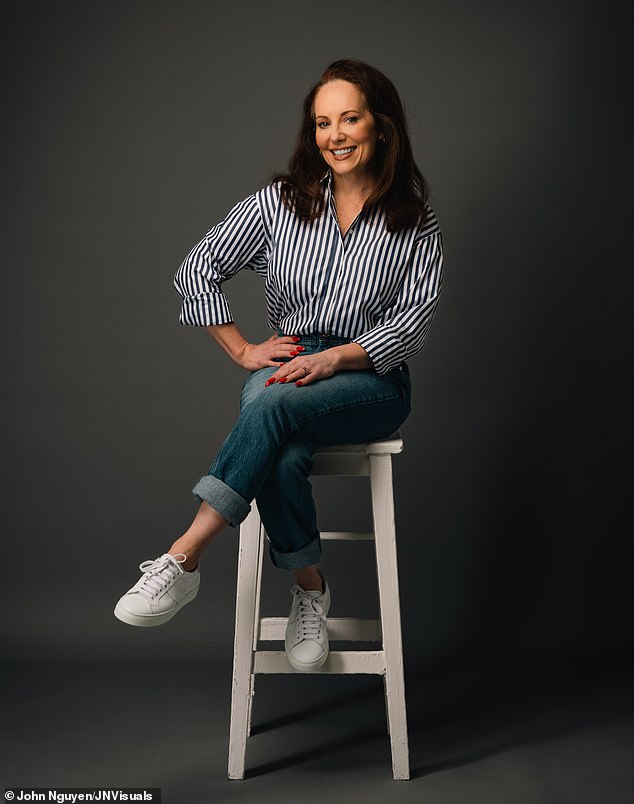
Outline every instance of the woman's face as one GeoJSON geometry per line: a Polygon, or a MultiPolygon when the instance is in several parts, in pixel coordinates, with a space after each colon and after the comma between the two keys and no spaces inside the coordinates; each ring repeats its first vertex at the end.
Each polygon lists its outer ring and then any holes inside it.
{"type": "Polygon", "coordinates": [[[334,176],[349,177],[362,177],[368,173],[368,166],[375,152],[377,137],[374,118],[368,110],[360,92],[354,84],[341,80],[334,80],[321,87],[316,93],[313,106],[316,125],[316,143],[324,159],[333,171],[334,176]]]}

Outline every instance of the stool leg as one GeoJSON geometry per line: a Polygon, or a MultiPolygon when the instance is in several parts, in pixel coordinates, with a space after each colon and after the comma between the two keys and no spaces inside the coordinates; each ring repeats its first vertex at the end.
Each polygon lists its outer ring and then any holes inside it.
{"type": "Polygon", "coordinates": [[[261,523],[256,504],[240,527],[239,552],[238,559],[232,691],[228,771],[228,779],[244,779],[249,710],[251,694],[251,678],[253,667],[253,648],[256,624],[256,600],[258,556],[258,545],[260,537],[261,523]]]}
{"type": "Polygon", "coordinates": [[[391,743],[393,778],[407,780],[410,776],[402,643],[393,492],[391,455],[370,455],[370,476],[374,525],[381,620],[386,669],[385,682],[389,734],[391,743]]]}
{"type": "Polygon", "coordinates": [[[384,675],[382,676],[384,691],[384,695],[386,715],[387,731],[388,737],[390,734],[390,723],[389,719],[388,698],[388,692],[387,687],[386,676],[384,675]]]}
{"type": "MultiPolygon", "coordinates": [[[[255,606],[254,629],[253,651],[257,650],[258,631],[260,620],[260,608],[263,562],[263,558],[266,545],[264,528],[260,527],[259,532],[257,557],[255,606]]],[[[255,694],[255,688],[256,674],[251,672],[251,682],[248,708],[247,725],[247,735],[251,736],[253,702],[255,694]]]]}

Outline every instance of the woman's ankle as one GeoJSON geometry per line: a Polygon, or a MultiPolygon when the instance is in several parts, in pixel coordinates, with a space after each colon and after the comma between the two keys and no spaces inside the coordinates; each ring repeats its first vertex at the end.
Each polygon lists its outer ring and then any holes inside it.
{"type": "Polygon", "coordinates": [[[178,539],[168,550],[169,555],[182,557],[185,556],[185,560],[178,561],[183,570],[189,572],[193,571],[198,565],[201,551],[197,550],[182,544],[182,540],[178,539]]]}
{"type": "Polygon", "coordinates": [[[187,572],[191,572],[197,569],[199,562],[199,558],[191,558],[188,556],[185,562],[181,564],[182,569],[187,572]]]}
{"type": "Polygon", "coordinates": [[[194,520],[184,533],[174,542],[168,551],[169,555],[184,554],[187,558],[181,565],[185,571],[193,571],[197,566],[202,553],[210,543],[224,528],[229,523],[214,509],[203,501],[194,520]]]}
{"type": "Polygon", "coordinates": [[[303,568],[293,571],[296,583],[307,591],[319,591],[323,593],[325,589],[321,574],[315,565],[314,567],[303,568]]]}

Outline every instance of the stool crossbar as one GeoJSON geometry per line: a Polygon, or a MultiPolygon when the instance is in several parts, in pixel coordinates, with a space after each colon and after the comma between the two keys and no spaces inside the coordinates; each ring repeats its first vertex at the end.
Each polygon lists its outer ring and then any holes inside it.
{"type": "MultiPolygon", "coordinates": [[[[327,618],[329,641],[351,641],[378,642],[378,650],[330,651],[327,661],[317,672],[328,674],[377,674],[383,677],[386,708],[387,730],[390,737],[393,779],[409,779],[409,758],[399,594],[392,474],[392,455],[402,452],[403,442],[399,432],[387,439],[361,444],[349,444],[318,448],[311,475],[369,476],[374,528],[372,532],[321,532],[321,540],[375,540],[380,619],[327,618]]],[[[250,513],[241,526],[239,544],[228,775],[229,779],[243,779],[245,774],[246,745],[250,730],[256,674],[299,673],[290,665],[284,651],[258,649],[258,642],[284,640],[288,617],[260,617],[260,600],[263,558],[266,547],[266,535],[255,502],[250,513]]]]}

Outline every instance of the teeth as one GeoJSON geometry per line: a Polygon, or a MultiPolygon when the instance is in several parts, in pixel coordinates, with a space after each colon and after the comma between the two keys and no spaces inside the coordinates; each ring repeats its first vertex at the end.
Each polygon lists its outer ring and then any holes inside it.
{"type": "Polygon", "coordinates": [[[351,153],[354,149],[354,147],[349,147],[347,148],[333,150],[333,153],[337,155],[343,155],[349,153],[351,153]]]}

